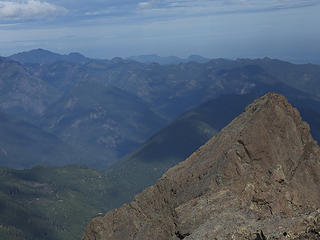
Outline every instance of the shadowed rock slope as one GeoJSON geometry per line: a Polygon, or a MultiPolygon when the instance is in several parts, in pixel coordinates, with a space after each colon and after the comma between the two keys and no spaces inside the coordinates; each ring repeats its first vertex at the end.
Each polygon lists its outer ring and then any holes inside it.
{"type": "Polygon", "coordinates": [[[257,100],[246,108],[245,112],[235,119],[217,135],[200,148],[187,159],[164,174],[157,184],[147,189],[135,197],[134,201],[106,214],[104,217],[96,218],[89,224],[83,236],[83,240],[116,239],[155,239],[159,240],[190,239],[196,240],[211,239],[319,239],[320,203],[320,150],[316,142],[312,138],[308,124],[302,121],[299,112],[289,104],[283,96],[276,94],[270,93],[257,100]]]}

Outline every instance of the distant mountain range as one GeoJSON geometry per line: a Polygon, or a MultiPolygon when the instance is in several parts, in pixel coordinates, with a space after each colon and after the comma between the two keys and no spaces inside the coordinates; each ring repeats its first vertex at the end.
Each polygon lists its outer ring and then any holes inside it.
{"type": "MultiPolygon", "coordinates": [[[[44,49],[36,49],[28,51],[14,54],[8,57],[13,60],[23,63],[27,63],[31,64],[34,63],[43,64],[47,64],[64,61],[65,62],[81,63],[85,63],[94,60],[87,57],[79,53],[62,54],[58,54],[44,49]]],[[[155,54],[150,54],[152,55],[148,55],[132,56],[125,59],[128,60],[135,61],[143,63],[158,63],[162,65],[175,64],[181,63],[192,62],[204,63],[209,61],[210,59],[197,55],[192,55],[187,58],[181,58],[174,56],[165,57],[161,57],[155,54]]],[[[114,58],[112,61],[121,60],[121,58],[114,58]]]]}
{"type": "Polygon", "coordinates": [[[143,63],[158,63],[162,65],[176,64],[190,62],[205,63],[210,61],[210,59],[197,55],[192,55],[187,58],[180,58],[175,56],[161,57],[155,54],[151,54],[153,55],[148,55],[132,56],[127,59],[132,60],[143,63]]]}
{"type": "Polygon", "coordinates": [[[90,61],[90,59],[86,57],[79,53],[71,53],[67,55],[65,55],[54,53],[50,51],[42,49],[35,49],[33,50],[19,53],[9,56],[10,59],[23,63],[32,63],[47,64],[62,61],[80,63],[82,63],[90,61]]]}
{"type": "Polygon", "coordinates": [[[110,84],[139,97],[149,104],[151,108],[159,114],[171,120],[183,112],[204,102],[223,94],[235,93],[242,94],[259,91],[263,92],[274,89],[275,85],[279,90],[280,87],[287,91],[289,87],[296,91],[305,91],[305,97],[320,97],[320,88],[317,82],[320,67],[316,65],[296,65],[275,60],[268,59],[260,60],[246,60],[246,59],[234,61],[221,59],[216,59],[207,63],[201,64],[193,62],[166,66],[142,64],[135,62],[118,61],[114,62],[102,61],[93,61],[83,64],[62,62],[46,65],[26,65],[26,68],[36,76],[61,91],[67,91],[78,82],[85,81],[94,81],[110,85],[110,84]],[[281,73],[282,65],[286,65],[286,68],[281,73]],[[300,81],[305,83],[302,87],[300,81]],[[297,68],[299,71],[292,71],[297,68]]]}
{"type": "MultiPolygon", "coordinates": [[[[87,159],[86,164],[95,167],[103,168],[142,146],[145,141],[163,127],[173,121],[183,113],[204,103],[223,95],[246,94],[252,94],[258,96],[270,91],[282,93],[290,99],[295,98],[294,103],[308,110],[307,115],[318,114],[320,107],[320,85],[318,81],[320,74],[320,65],[298,65],[268,58],[260,59],[239,59],[234,61],[225,59],[213,59],[206,63],[191,62],[166,65],[141,63],[136,61],[117,58],[110,60],[97,60],[79,57],[79,61],[72,60],[69,55],[62,55],[39,49],[19,54],[20,62],[6,58],[0,58],[0,111],[9,116],[27,121],[42,131],[56,137],[61,142],[74,149],[87,159]]],[[[49,159],[37,160],[19,157],[15,162],[24,164],[14,166],[23,168],[38,163],[42,163],[57,165],[64,161],[54,161],[49,159]]],[[[76,158],[80,164],[84,163],[83,158],[76,158]]],[[[39,144],[39,152],[44,150],[39,144]]],[[[4,159],[0,164],[8,164],[4,159]]],[[[76,161],[68,161],[68,163],[78,163],[76,161]]],[[[191,59],[197,59],[194,55],[191,59]]]]}

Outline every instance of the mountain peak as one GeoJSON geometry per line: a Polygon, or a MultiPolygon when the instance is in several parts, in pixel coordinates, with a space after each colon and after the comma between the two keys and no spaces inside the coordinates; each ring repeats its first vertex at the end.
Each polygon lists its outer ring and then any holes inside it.
{"type": "Polygon", "coordinates": [[[37,49],[33,49],[28,52],[39,52],[50,53],[54,53],[50,51],[45,49],[39,48],[37,49]]]}
{"type": "MultiPolygon", "coordinates": [[[[285,108],[293,109],[291,108],[293,108],[285,97],[281,94],[273,93],[274,92],[270,92],[268,93],[254,101],[253,103],[248,106],[248,108],[254,108],[258,107],[260,108],[266,105],[276,106],[277,105],[285,106],[285,108]]],[[[297,111],[296,113],[298,113],[297,111]]]]}
{"type": "Polygon", "coordinates": [[[73,62],[80,63],[84,62],[88,62],[90,59],[84,56],[79,53],[71,53],[68,55],[64,55],[52,52],[44,49],[38,48],[39,49],[35,49],[28,51],[19,53],[9,56],[9,58],[22,63],[32,63],[49,64],[60,61],[73,62]]]}
{"type": "MultiPolygon", "coordinates": [[[[283,95],[275,93],[270,92],[257,99],[251,104],[247,106],[243,114],[238,117],[241,118],[252,118],[257,117],[255,116],[259,114],[274,115],[275,117],[281,114],[286,114],[286,115],[282,117],[279,121],[285,120],[283,119],[282,118],[290,118],[294,119],[295,123],[299,125],[305,125],[308,129],[309,130],[308,124],[302,121],[300,114],[297,109],[293,107],[283,95]],[[258,112],[262,111],[262,113],[258,112]],[[273,111],[275,112],[270,112],[273,111]]],[[[269,118],[271,117],[269,116],[264,116],[269,118]]]]}
{"type": "Polygon", "coordinates": [[[285,235],[298,237],[307,234],[311,234],[307,239],[312,239],[312,232],[307,233],[307,229],[312,229],[315,224],[319,224],[319,213],[316,209],[320,207],[320,193],[318,184],[320,180],[320,151],[318,146],[311,136],[308,124],[302,121],[299,112],[289,104],[284,96],[273,93],[268,93],[247,107],[245,111],[235,119],[217,135],[200,148],[187,159],[165,173],[155,186],[150,187],[135,197],[134,201],[106,214],[104,218],[96,218],[88,225],[83,240],[100,239],[194,239],[280,239],[285,235]]]}

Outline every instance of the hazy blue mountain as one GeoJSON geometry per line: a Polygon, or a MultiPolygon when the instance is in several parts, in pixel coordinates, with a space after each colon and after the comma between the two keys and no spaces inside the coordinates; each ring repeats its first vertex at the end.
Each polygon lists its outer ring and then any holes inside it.
{"type": "Polygon", "coordinates": [[[149,54],[151,55],[146,55],[132,56],[128,58],[128,59],[143,63],[147,63],[148,64],[153,63],[157,63],[162,65],[175,64],[181,63],[184,62],[184,59],[180,58],[175,56],[161,57],[155,54],[149,54]]]}
{"type": "MultiPolygon", "coordinates": [[[[175,77],[183,75],[186,68],[190,67],[200,75],[208,74],[208,69],[216,71],[227,69],[243,67],[247,65],[257,65],[264,69],[269,74],[290,86],[297,88],[315,95],[320,96],[320,88],[317,80],[320,73],[320,66],[311,64],[293,64],[283,61],[268,58],[260,59],[240,59],[236,60],[216,59],[210,60],[197,55],[192,55],[185,59],[172,56],[168,57],[160,57],[156,55],[145,55],[129,57],[128,59],[137,61],[143,63],[158,63],[166,65],[161,67],[155,65],[149,66],[139,66],[135,63],[119,58],[115,58],[108,64],[104,61],[92,60],[77,53],[66,55],[57,54],[43,49],[37,49],[27,52],[19,53],[11,56],[11,58],[24,63],[44,63],[51,64],[58,61],[66,61],[70,63],[78,63],[83,65],[73,66],[69,73],[66,73],[67,69],[60,65],[52,66],[51,67],[45,66],[43,70],[34,70],[36,76],[43,77],[56,82],[61,75],[68,78],[68,82],[70,82],[69,77],[73,78],[78,75],[82,78],[98,74],[91,71],[93,67],[99,68],[98,77],[103,70],[108,72],[114,68],[125,67],[130,69],[124,69],[124,72],[129,71],[134,74],[143,75],[148,75],[148,71],[157,71],[158,68],[165,72],[170,71],[170,76],[174,76],[172,80],[177,80],[175,77]],[[198,63],[203,63],[202,69],[189,65],[190,60],[196,65],[198,63]],[[176,67],[168,66],[168,64],[177,65],[176,67]],[[138,67],[132,71],[131,66],[138,67]],[[94,62],[86,65],[90,61],[94,62]],[[54,71],[46,72],[50,69],[54,71]],[[116,66],[118,64],[121,66],[116,66]]],[[[112,75],[112,78],[120,78],[122,76],[112,75]]],[[[123,76],[128,74],[124,73],[123,76]]]]}
{"type": "Polygon", "coordinates": [[[199,55],[190,55],[186,60],[186,62],[191,61],[199,63],[205,63],[210,61],[210,59],[203,57],[199,55]]]}
{"type": "MultiPolygon", "coordinates": [[[[235,61],[223,59],[215,59],[203,64],[192,62],[164,66],[157,64],[146,64],[118,59],[113,61],[92,61],[84,64],[68,63],[56,63],[47,65],[32,69],[32,72],[37,76],[58,89],[64,91],[68,91],[77,83],[83,81],[95,81],[104,84],[111,84],[130,93],[138,96],[151,106],[154,111],[168,119],[173,119],[183,112],[209,100],[224,94],[244,94],[254,92],[260,93],[274,90],[282,88],[282,93],[286,94],[296,92],[309,98],[311,92],[306,91],[302,92],[303,89],[295,90],[295,82],[303,81],[303,75],[294,75],[295,79],[285,81],[282,79],[291,79],[291,72],[283,71],[282,77],[279,77],[270,70],[263,66],[259,62],[269,61],[266,59],[249,61],[245,60],[239,60],[235,61]]],[[[312,74],[314,81],[313,89],[320,89],[320,85],[315,83],[315,79],[319,75],[316,70],[312,74]]],[[[278,68],[278,62],[272,62],[274,68],[278,68]]],[[[315,69],[320,69],[320,66],[314,65],[315,69]]],[[[303,66],[298,65],[297,68],[303,68],[303,66]]],[[[308,72],[308,69],[303,70],[308,72]]],[[[311,90],[314,92],[318,90],[311,90]]]]}
{"type": "Polygon", "coordinates": [[[282,61],[275,59],[265,58],[263,59],[256,59],[252,60],[248,59],[241,59],[237,60],[237,64],[243,65],[254,64],[259,66],[262,68],[272,76],[293,87],[309,93],[318,97],[320,97],[320,86],[319,82],[320,70],[320,65],[312,64],[293,64],[288,62],[282,61]]]}
{"type": "Polygon", "coordinates": [[[29,123],[9,116],[3,113],[0,113],[0,166],[5,166],[13,168],[29,168],[37,164],[54,165],[58,166],[73,163],[84,163],[88,160],[79,151],[62,141],[54,135],[44,131],[40,128],[29,123]]]}
{"type": "Polygon", "coordinates": [[[192,55],[187,58],[181,58],[174,56],[161,57],[155,54],[149,54],[151,55],[146,55],[132,56],[128,58],[128,59],[143,63],[147,63],[148,64],[153,63],[157,63],[163,65],[176,64],[189,62],[193,61],[194,62],[200,63],[204,63],[209,61],[209,59],[203,57],[198,55],[192,55]]]}
{"type": "Polygon", "coordinates": [[[80,82],[58,101],[49,108],[45,113],[42,119],[43,126],[49,131],[55,134],[63,140],[86,151],[91,154],[91,159],[86,163],[91,166],[104,167],[128,153],[132,151],[141,144],[156,131],[166,124],[163,119],[150,110],[148,106],[140,99],[136,96],[112,86],[105,86],[99,83],[87,81],[85,82],[80,82]]]}
{"type": "Polygon", "coordinates": [[[9,56],[9,58],[22,63],[33,63],[46,64],[60,61],[73,62],[81,63],[90,61],[90,59],[84,56],[79,53],[71,53],[67,55],[65,55],[54,53],[50,51],[42,49],[35,49],[33,50],[19,53],[9,56]]]}
{"type": "Polygon", "coordinates": [[[25,119],[32,119],[34,123],[38,123],[40,118],[43,126],[53,134],[65,141],[69,141],[75,148],[79,147],[93,156],[88,163],[94,166],[104,167],[140,145],[166,122],[171,121],[184,112],[210,100],[226,94],[256,94],[261,95],[270,91],[275,91],[283,94],[289,98],[294,97],[305,103],[308,108],[317,112],[320,107],[318,103],[309,103],[319,98],[311,94],[320,88],[316,81],[320,66],[314,65],[310,69],[304,65],[296,65],[274,60],[266,59],[249,60],[243,59],[237,60],[215,59],[205,63],[190,62],[163,66],[159,64],[146,64],[114,57],[111,61],[101,61],[93,60],[82,63],[61,61],[48,64],[20,64],[14,61],[2,60],[3,71],[0,80],[5,79],[0,97],[2,97],[2,111],[13,113],[25,119]],[[306,73],[313,83],[312,92],[302,88],[295,88],[296,83],[309,80],[303,80],[306,73]],[[288,65],[292,68],[302,69],[302,73],[292,74],[293,70],[279,72],[280,78],[275,70],[281,71],[281,65],[288,65]],[[107,94],[103,94],[103,89],[111,85],[118,91],[111,91],[107,94]],[[77,102],[73,110],[66,107],[73,102],[77,102]],[[100,110],[105,113],[96,119],[94,117],[100,110]],[[131,115],[136,117],[130,121],[125,119],[131,115]],[[135,106],[131,107],[131,102],[140,102],[135,106]],[[159,124],[158,119],[165,119],[161,124],[159,124]],[[99,111],[95,106],[102,106],[99,111]],[[24,116],[32,114],[33,118],[24,116]],[[148,108],[146,112],[139,110],[148,108]],[[117,123],[114,125],[110,118],[117,123]],[[109,99],[108,95],[115,96],[109,99]]]}
{"type": "Polygon", "coordinates": [[[1,111],[13,114],[25,119],[35,118],[42,114],[48,106],[56,100],[60,96],[60,92],[42,80],[31,74],[19,63],[5,58],[0,58],[0,109],[1,111]]]}
{"type": "Polygon", "coordinates": [[[90,76],[95,74],[95,69],[88,71],[85,64],[81,64],[70,62],[61,61],[50,64],[25,64],[25,66],[28,70],[30,72],[34,75],[43,80],[48,84],[55,88],[64,93],[68,91],[77,83],[83,80],[89,80],[94,79],[90,76]]]}

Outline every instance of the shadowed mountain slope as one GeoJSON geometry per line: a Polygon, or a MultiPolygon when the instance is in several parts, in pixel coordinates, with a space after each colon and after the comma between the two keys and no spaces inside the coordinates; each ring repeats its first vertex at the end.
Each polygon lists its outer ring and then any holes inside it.
{"type": "Polygon", "coordinates": [[[52,103],[60,96],[58,91],[45,82],[29,73],[20,63],[4,58],[0,58],[0,111],[16,115],[20,118],[29,119],[34,119],[43,113],[48,106],[52,103]]]}
{"type": "Polygon", "coordinates": [[[239,59],[238,62],[242,65],[254,64],[262,68],[271,75],[275,77],[285,83],[293,87],[309,93],[316,96],[320,97],[320,87],[319,83],[320,69],[320,65],[310,64],[293,64],[288,62],[282,61],[275,59],[265,58],[263,59],[257,59],[253,60],[245,59],[239,59]]]}
{"type": "MultiPolygon", "coordinates": [[[[215,135],[238,115],[242,113],[244,108],[259,96],[254,94],[250,95],[225,95],[201,105],[183,114],[174,121],[161,130],[147,141],[138,149],[114,164],[106,170],[107,177],[114,183],[113,188],[113,199],[108,199],[108,203],[112,209],[118,207],[123,203],[131,201],[132,197],[147,187],[155,183],[162,175],[166,171],[171,167],[187,158],[189,156],[208,140],[215,135]]],[[[290,100],[301,112],[302,118],[310,124],[312,136],[318,141],[320,141],[320,125],[319,121],[320,117],[319,113],[307,108],[309,106],[317,106],[318,102],[314,101],[305,101],[295,98],[290,98],[290,100]]]]}
{"type": "Polygon", "coordinates": [[[208,102],[183,114],[144,143],[139,149],[125,157],[106,169],[106,175],[108,179],[113,182],[113,193],[108,200],[108,204],[110,208],[115,208],[126,202],[131,201],[133,196],[144,189],[144,188],[153,184],[160,178],[163,173],[186,158],[229,123],[234,118],[241,113],[246,106],[255,99],[255,95],[226,95],[208,102]]]}
{"type": "Polygon", "coordinates": [[[25,121],[14,118],[3,113],[0,113],[0,165],[18,169],[31,167],[38,164],[55,165],[64,165],[74,163],[85,163],[88,159],[79,151],[62,141],[54,135],[47,132],[25,121]]]}
{"type": "Polygon", "coordinates": [[[80,64],[68,62],[59,62],[45,65],[31,66],[28,65],[28,69],[35,75],[61,91],[65,91],[69,90],[78,83],[84,81],[95,81],[105,85],[110,84],[137,96],[144,100],[154,111],[170,120],[172,120],[184,112],[205,102],[222,95],[229,94],[246,94],[251,93],[260,94],[264,94],[269,91],[274,91],[279,92],[287,96],[291,95],[300,96],[306,98],[312,98],[309,93],[314,93],[320,89],[320,85],[316,82],[320,75],[320,67],[315,65],[295,65],[280,61],[269,61],[268,59],[254,60],[239,60],[235,61],[222,59],[215,59],[203,64],[192,62],[163,66],[156,64],[144,64],[132,61],[127,61],[119,59],[115,59],[111,61],[92,61],[80,64]],[[280,67],[284,64],[289,64],[291,71],[282,71],[280,67]],[[305,82],[308,89],[296,84],[301,82],[305,82]],[[312,84],[313,89],[309,88],[312,84]],[[273,69],[278,69],[277,72],[273,69]],[[290,74],[297,72],[297,74],[290,74]],[[297,86],[299,90],[295,89],[297,86]]]}
{"type": "Polygon", "coordinates": [[[81,82],[47,110],[42,119],[43,125],[49,132],[53,133],[65,141],[82,149],[92,155],[90,162],[86,162],[91,166],[100,167],[104,167],[127,154],[143,143],[147,139],[156,131],[160,129],[166,123],[163,119],[150,110],[146,103],[136,96],[112,86],[104,86],[98,82],[81,82]]]}
{"type": "Polygon", "coordinates": [[[154,186],[150,187],[135,197],[134,201],[108,213],[104,217],[96,218],[89,224],[83,236],[83,240],[122,239],[192,239],[196,240],[211,239],[264,239],[268,238],[281,239],[285,236],[289,236],[293,239],[315,239],[319,225],[319,213],[315,210],[320,207],[320,191],[319,187],[320,175],[320,148],[311,136],[309,125],[302,121],[299,112],[289,104],[283,96],[270,93],[260,98],[246,108],[245,112],[235,119],[217,135],[200,148],[185,161],[170,169],[154,186]]]}

